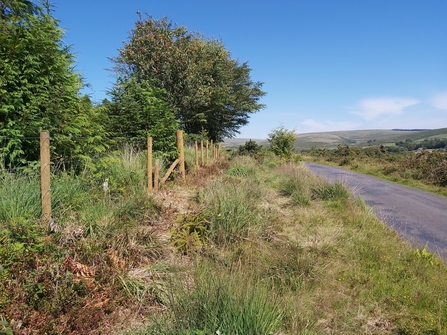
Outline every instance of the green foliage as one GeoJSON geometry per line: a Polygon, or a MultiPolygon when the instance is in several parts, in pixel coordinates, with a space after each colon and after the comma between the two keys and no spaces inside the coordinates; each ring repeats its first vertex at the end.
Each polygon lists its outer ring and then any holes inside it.
{"type": "Polygon", "coordinates": [[[238,132],[239,128],[248,122],[249,115],[265,107],[257,101],[266,93],[261,90],[262,83],[258,82],[254,83],[250,79],[250,69],[246,62],[241,65],[236,61],[230,58],[230,53],[224,47],[222,42],[204,38],[200,35],[188,32],[187,27],[178,27],[170,22],[165,18],[161,20],[155,20],[151,18],[144,19],[140,16],[124,47],[120,49],[120,55],[115,58],[116,70],[121,78],[128,78],[136,76],[142,80],[147,80],[158,87],[166,90],[168,94],[168,101],[176,108],[175,116],[186,133],[193,134],[199,134],[205,131],[211,139],[218,141],[225,137],[231,137],[238,132]]]}
{"type": "Polygon", "coordinates": [[[239,146],[238,150],[238,154],[241,155],[255,155],[259,153],[262,150],[263,146],[256,143],[257,142],[250,139],[251,140],[247,141],[244,145],[239,146]]]}
{"type": "Polygon", "coordinates": [[[272,131],[269,135],[268,140],[270,144],[270,150],[274,152],[278,156],[286,160],[290,160],[292,156],[293,152],[293,146],[296,136],[295,130],[288,130],[281,126],[272,131]]]}
{"type": "Polygon", "coordinates": [[[0,320],[0,325],[2,328],[0,330],[0,334],[5,335],[13,335],[13,332],[11,328],[7,326],[10,324],[6,321],[2,320],[1,322],[0,320]]]}
{"type": "Polygon", "coordinates": [[[194,146],[195,141],[197,141],[199,144],[200,146],[200,142],[203,141],[205,147],[206,143],[206,141],[210,139],[209,138],[207,131],[203,129],[200,133],[196,134],[192,134],[184,133],[184,144],[187,146],[194,146]]]}
{"type": "Polygon", "coordinates": [[[174,108],[166,101],[167,97],[164,89],[159,89],[145,80],[139,81],[134,77],[129,80],[125,80],[119,81],[111,92],[112,97],[112,101],[103,104],[109,117],[108,131],[115,136],[121,137],[141,148],[147,147],[147,136],[153,137],[153,150],[169,158],[175,157],[177,153],[176,144],[176,132],[178,125],[174,115],[174,108]]]}
{"type": "Polygon", "coordinates": [[[74,57],[69,48],[62,45],[63,32],[58,23],[49,13],[49,8],[45,10],[39,6],[33,5],[31,1],[10,1],[6,3],[2,2],[2,26],[0,32],[0,100],[0,158],[3,165],[10,167],[23,164],[27,161],[37,160],[39,156],[39,132],[44,130],[49,131],[52,137],[52,154],[54,159],[79,157],[88,154],[92,150],[100,150],[104,147],[100,142],[103,131],[100,121],[100,116],[92,106],[88,97],[80,98],[78,93],[82,85],[80,76],[73,71],[74,57]]]}
{"type": "Polygon", "coordinates": [[[278,185],[280,194],[291,198],[293,204],[300,205],[310,205],[312,200],[325,200],[342,201],[349,198],[349,191],[344,185],[337,183],[332,184],[315,180],[308,170],[293,164],[289,164],[282,167],[283,175],[278,185]]]}
{"type": "Polygon", "coordinates": [[[405,148],[407,150],[416,150],[420,148],[425,149],[439,149],[446,148],[447,146],[447,141],[446,139],[434,138],[427,138],[422,141],[413,141],[412,139],[408,139],[404,141],[399,141],[395,143],[395,145],[401,148],[405,148]]]}

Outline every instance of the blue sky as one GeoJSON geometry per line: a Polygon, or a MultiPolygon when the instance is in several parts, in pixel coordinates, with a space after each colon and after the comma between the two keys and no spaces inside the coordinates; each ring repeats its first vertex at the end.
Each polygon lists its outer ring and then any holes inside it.
{"type": "Polygon", "coordinates": [[[264,82],[263,88],[268,94],[260,101],[268,106],[251,117],[249,125],[240,129],[240,138],[266,138],[272,129],[282,126],[300,133],[341,130],[409,128],[442,128],[447,126],[447,0],[293,0],[262,1],[246,0],[129,0],[125,1],[103,0],[54,0],[54,14],[66,32],[64,42],[71,46],[77,58],[76,68],[92,87],[84,91],[96,101],[105,98],[114,81],[113,73],[107,70],[113,66],[108,58],[118,56],[118,50],[127,39],[138,17],[136,12],[146,13],[156,19],[166,16],[173,22],[208,37],[222,40],[234,59],[248,63],[252,69],[251,80],[264,82]]]}

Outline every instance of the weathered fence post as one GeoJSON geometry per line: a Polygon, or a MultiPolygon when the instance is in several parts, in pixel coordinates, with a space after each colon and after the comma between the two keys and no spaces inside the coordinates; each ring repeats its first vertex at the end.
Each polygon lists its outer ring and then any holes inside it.
{"type": "Polygon", "coordinates": [[[147,178],[148,182],[147,187],[148,196],[153,189],[153,180],[152,175],[153,171],[152,166],[152,137],[148,137],[147,142],[147,178]]]}
{"type": "Polygon", "coordinates": [[[182,175],[182,179],[186,179],[185,165],[184,146],[183,135],[183,131],[179,130],[178,129],[176,133],[177,141],[177,147],[179,151],[180,167],[179,167],[181,175],[182,175]]]}
{"type": "Polygon", "coordinates": [[[214,147],[213,140],[211,140],[210,143],[210,150],[212,155],[213,161],[214,159],[214,147]]]}
{"type": "Polygon", "coordinates": [[[51,199],[50,162],[50,139],[49,132],[40,132],[40,155],[41,177],[41,190],[42,212],[42,219],[47,222],[51,221],[52,212],[51,203],[51,199]]]}

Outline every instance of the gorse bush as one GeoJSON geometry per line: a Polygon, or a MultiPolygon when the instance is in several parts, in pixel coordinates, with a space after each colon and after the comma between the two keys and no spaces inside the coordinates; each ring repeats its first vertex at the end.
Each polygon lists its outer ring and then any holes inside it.
{"type": "Polygon", "coordinates": [[[345,146],[340,146],[336,149],[320,149],[314,148],[305,153],[310,159],[317,160],[321,160],[356,170],[384,177],[391,180],[404,182],[413,181],[415,185],[432,185],[442,187],[447,186],[447,173],[446,175],[447,156],[446,152],[425,150],[416,152],[391,152],[390,147],[378,146],[364,148],[360,148],[345,146]]]}
{"type": "Polygon", "coordinates": [[[399,171],[410,171],[411,177],[418,180],[424,180],[435,185],[442,186],[447,186],[447,153],[423,151],[415,154],[407,155],[404,159],[399,162],[400,167],[399,171]]]}

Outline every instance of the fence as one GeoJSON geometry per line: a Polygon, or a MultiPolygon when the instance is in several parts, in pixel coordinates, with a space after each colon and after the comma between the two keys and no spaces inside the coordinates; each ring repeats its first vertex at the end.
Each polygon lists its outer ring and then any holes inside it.
{"type": "MultiPolygon", "coordinates": [[[[185,152],[183,136],[183,131],[179,130],[176,133],[176,144],[179,152],[179,156],[171,165],[166,172],[164,176],[160,179],[160,160],[156,158],[153,166],[153,153],[152,151],[153,141],[152,137],[148,137],[147,142],[147,191],[148,195],[158,191],[162,185],[166,182],[173,171],[178,166],[181,177],[184,181],[186,177],[185,160],[185,152]]],[[[40,157],[41,187],[42,219],[50,223],[52,217],[51,196],[51,175],[50,144],[50,134],[47,132],[40,132],[40,157]]],[[[207,140],[205,144],[203,140],[200,143],[200,149],[197,140],[194,144],[195,150],[195,167],[197,169],[205,165],[205,156],[208,162],[210,151],[212,154],[212,158],[216,160],[219,156],[221,148],[220,144],[215,145],[207,140]],[[201,164],[199,164],[199,153],[201,158],[201,164]]],[[[104,190],[107,191],[108,185],[108,179],[104,183],[104,190]]]]}

